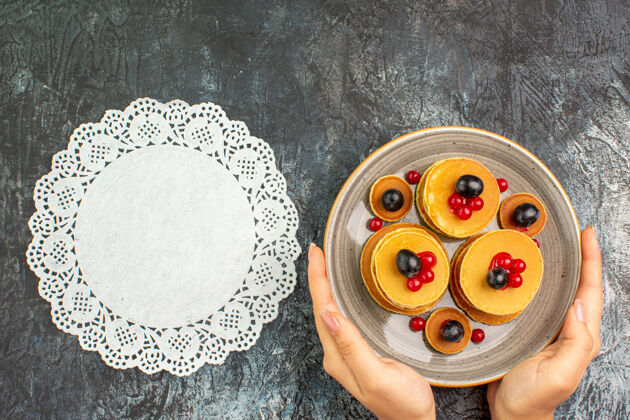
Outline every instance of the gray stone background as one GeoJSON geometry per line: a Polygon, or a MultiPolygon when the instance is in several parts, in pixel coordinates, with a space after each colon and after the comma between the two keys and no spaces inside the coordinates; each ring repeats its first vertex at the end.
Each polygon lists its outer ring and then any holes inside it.
{"type": "MultiPolygon", "coordinates": [[[[307,287],[305,255],[298,260],[299,283],[293,295],[281,304],[279,318],[265,327],[257,344],[250,351],[230,355],[223,366],[206,366],[185,379],[162,373],[149,376],[137,370],[120,371],[107,367],[97,354],[81,350],[76,337],[62,333],[51,322],[48,305],[37,293],[37,278],[27,267],[24,254],[31,237],[26,222],[34,210],[32,197],[35,181],[49,170],[53,154],[65,147],[74,128],[85,122],[98,121],[106,109],[125,107],[134,98],[148,96],[164,101],[179,98],[191,103],[210,101],[220,104],[231,119],[244,120],[253,134],[270,142],[302,219],[298,236],[305,249],[310,240],[321,244],[327,215],[338,190],[351,171],[378,146],[403,133],[430,126],[461,125],[483,128],[510,137],[538,155],[555,173],[568,192],[583,226],[595,223],[604,253],[605,297],[601,354],[594,360],[576,393],[557,410],[557,418],[628,418],[630,407],[630,282],[630,169],[630,9],[627,1],[388,1],[198,1],[0,2],[0,418],[364,418],[372,415],[321,370],[322,352],[315,333],[307,287]]],[[[488,418],[484,387],[435,390],[438,418],[488,418]]]]}

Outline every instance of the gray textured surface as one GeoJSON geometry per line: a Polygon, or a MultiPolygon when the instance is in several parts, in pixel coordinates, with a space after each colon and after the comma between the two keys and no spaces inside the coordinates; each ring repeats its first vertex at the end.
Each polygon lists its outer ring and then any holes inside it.
{"type": "MultiPolygon", "coordinates": [[[[47,418],[110,417],[359,418],[370,414],[321,370],[322,353],[315,334],[307,290],[305,257],[299,260],[299,283],[294,294],[282,304],[279,318],[265,328],[256,346],[246,353],[231,355],[223,366],[206,367],[183,380],[166,374],[146,375],[136,370],[118,371],[105,366],[97,354],[81,351],[76,338],[58,331],[50,320],[49,305],[37,295],[37,279],[27,268],[24,255],[30,237],[26,222],[33,210],[32,193],[36,179],[49,170],[52,154],[66,146],[71,131],[81,123],[98,120],[106,109],[123,107],[136,97],[149,96],[164,101],[180,98],[189,102],[212,101],[222,105],[232,119],[243,119],[253,133],[271,143],[301,217],[299,237],[304,247],[312,240],[321,243],[328,210],[347,175],[374,149],[395,136],[418,128],[448,124],[475,126],[508,136],[536,153],[556,173],[574,203],[581,224],[596,224],[605,256],[605,305],[602,354],[593,362],[577,392],[557,410],[558,418],[626,418],[630,409],[630,309],[630,243],[630,57],[630,12],[627,1],[435,2],[388,2],[387,8],[362,1],[300,2],[133,2],[45,2],[0,2],[0,418],[47,418]]],[[[487,418],[483,387],[462,389],[435,389],[438,418],[487,418]]]]}

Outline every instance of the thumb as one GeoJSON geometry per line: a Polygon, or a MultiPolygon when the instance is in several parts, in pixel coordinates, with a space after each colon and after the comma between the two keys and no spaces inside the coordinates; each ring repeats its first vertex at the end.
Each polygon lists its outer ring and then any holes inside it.
{"type": "Polygon", "coordinates": [[[550,369],[544,369],[549,381],[572,393],[579,383],[586,369],[592,358],[593,340],[592,336],[586,322],[586,315],[584,311],[584,306],[580,299],[576,299],[569,311],[564,325],[556,343],[552,345],[557,348],[554,356],[545,361],[548,365],[550,369]],[[559,384],[557,379],[561,379],[559,384]]]}
{"type": "Polygon", "coordinates": [[[370,373],[374,370],[375,363],[380,363],[380,359],[364,339],[356,326],[345,317],[339,313],[332,313],[324,309],[320,314],[320,317],[326,327],[333,337],[340,353],[343,358],[360,383],[371,377],[370,373]]]}

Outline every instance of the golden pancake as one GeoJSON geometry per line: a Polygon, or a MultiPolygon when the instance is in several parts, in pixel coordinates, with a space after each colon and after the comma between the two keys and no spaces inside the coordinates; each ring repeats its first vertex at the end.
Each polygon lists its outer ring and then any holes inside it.
{"type": "Polygon", "coordinates": [[[466,347],[470,340],[472,332],[470,323],[464,314],[453,308],[440,308],[433,312],[426,323],[425,330],[426,337],[430,345],[436,350],[445,354],[454,354],[460,352],[466,347]],[[462,325],[464,329],[464,337],[458,342],[449,342],[444,339],[441,334],[442,324],[449,320],[459,321],[462,325]]]}
{"type": "Polygon", "coordinates": [[[536,197],[527,193],[518,193],[512,195],[505,199],[501,205],[499,212],[499,221],[501,226],[505,229],[510,229],[519,231],[530,237],[534,237],[542,231],[546,223],[546,219],[547,217],[545,208],[541,201],[536,197]],[[530,226],[526,228],[522,228],[518,226],[513,222],[512,215],[517,206],[525,203],[530,203],[536,206],[540,212],[539,218],[530,226]]]}
{"type": "Polygon", "coordinates": [[[416,200],[421,200],[422,216],[426,218],[428,223],[447,236],[457,238],[464,238],[479,232],[487,226],[495,216],[499,207],[500,199],[500,192],[495,178],[485,166],[471,159],[463,158],[453,158],[438,161],[423,178],[424,184],[420,189],[421,195],[416,197],[416,200]],[[458,178],[466,174],[474,175],[480,178],[484,184],[484,189],[480,196],[484,202],[484,207],[480,210],[472,212],[472,216],[467,220],[463,220],[451,212],[447,199],[455,192],[455,186],[458,178]]]}
{"type": "MultiPolygon", "coordinates": [[[[398,313],[413,312],[413,314],[417,314],[425,312],[436,304],[440,300],[444,293],[440,294],[435,300],[425,303],[420,306],[411,308],[402,306],[397,302],[391,300],[384,292],[381,285],[378,280],[373,257],[371,261],[370,260],[372,277],[375,281],[377,290],[381,297],[392,306],[398,309],[398,313]]],[[[424,234],[433,238],[439,243],[446,256],[446,251],[441,243],[435,234],[423,227],[415,224],[413,228],[404,227],[400,227],[395,231],[399,233],[408,230],[412,232],[424,234]]],[[[378,250],[378,243],[372,252],[372,257],[378,250]]],[[[382,244],[384,241],[378,241],[382,244]]]]}
{"type": "Polygon", "coordinates": [[[437,240],[423,228],[404,228],[386,234],[379,242],[373,252],[371,265],[376,281],[384,295],[397,306],[403,308],[416,308],[437,303],[448,287],[449,269],[449,263],[447,255],[441,243],[437,240]],[[435,275],[433,282],[423,284],[420,290],[413,292],[407,288],[407,278],[399,272],[396,263],[396,256],[401,249],[407,249],[415,253],[430,251],[436,256],[437,263],[432,269],[435,275]]]}
{"type": "Polygon", "coordinates": [[[480,234],[470,238],[460,246],[453,257],[451,264],[452,270],[451,269],[450,287],[451,293],[455,302],[461,309],[465,311],[470,318],[476,321],[491,325],[499,325],[511,321],[520,315],[522,311],[507,315],[491,315],[479,310],[471,305],[462,294],[459,282],[459,271],[461,267],[461,256],[465,253],[472,242],[482,235],[480,234]]]}
{"type": "Polygon", "coordinates": [[[421,228],[417,225],[408,223],[400,223],[386,226],[374,233],[368,240],[364,246],[361,256],[361,274],[365,285],[372,298],[383,308],[389,311],[409,315],[416,315],[426,311],[422,306],[415,309],[409,309],[399,308],[392,304],[381,292],[372,274],[371,266],[372,254],[379,240],[388,233],[401,228],[410,227],[421,228]]]}
{"type": "Polygon", "coordinates": [[[461,296],[474,307],[491,315],[511,315],[523,310],[532,300],[540,285],[543,271],[543,262],[541,253],[535,243],[527,236],[519,232],[511,230],[499,230],[486,233],[472,242],[460,257],[458,275],[458,292],[462,291],[461,296]],[[502,290],[495,290],[487,284],[487,275],[494,256],[502,252],[507,252],[515,259],[521,259],[526,262],[526,270],[520,274],[523,280],[522,285],[517,288],[508,287],[502,290]]]}
{"type": "Polygon", "coordinates": [[[380,178],[372,185],[369,196],[369,200],[371,208],[375,215],[385,221],[397,221],[404,217],[409,211],[413,205],[413,193],[411,188],[405,180],[397,176],[389,175],[380,178]],[[382,203],[382,196],[388,189],[395,189],[401,192],[403,199],[403,206],[398,210],[393,212],[386,210],[382,203]]]}

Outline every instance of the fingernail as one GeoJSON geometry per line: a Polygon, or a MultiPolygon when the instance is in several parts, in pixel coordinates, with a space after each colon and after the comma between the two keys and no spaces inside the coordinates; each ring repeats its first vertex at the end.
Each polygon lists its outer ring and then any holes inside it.
{"type": "Polygon", "coordinates": [[[320,317],[323,322],[326,326],[326,327],[331,334],[336,334],[340,327],[339,323],[335,317],[328,311],[324,310],[320,312],[320,317]]]}
{"type": "Polygon", "coordinates": [[[315,245],[314,243],[310,243],[308,251],[308,260],[310,261],[313,249],[314,249],[315,245]]]}
{"type": "Polygon", "coordinates": [[[585,318],[584,309],[583,305],[580,299],[576,299],[574,303],[576,318],[581,322],[585,322],[585,318]]]}
{"type": "Polygon", "coordinates": [[[587,229],[591,229],[595,234],[596,232],[595,228],[593,224],[590,224],[587,228],[587,229]]]}

